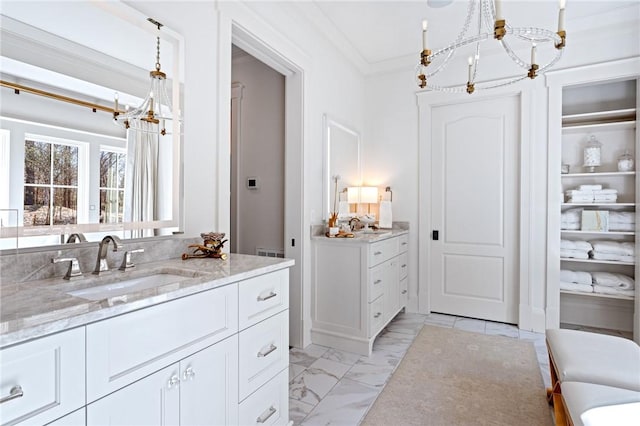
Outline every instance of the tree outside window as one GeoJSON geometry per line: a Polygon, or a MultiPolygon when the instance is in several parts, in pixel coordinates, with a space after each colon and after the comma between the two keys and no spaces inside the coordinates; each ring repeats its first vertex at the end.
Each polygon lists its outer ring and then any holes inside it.
{"type": "Polygon", "coordinates": [[[126,154],[121,152],[102,150],[100,157],[100,223],[119,223],[123,222],[124,212],[125,170],[126,166],[126,154]]]}
{"type": "Polygon", "coordinates": [[[24,198],[24,204],[23,223],[25,227],[46,226],[70,224],[76,224],[78,209],[77,203],[78,189],[78,146],[54,143],[46,141],[25,140],[24,198]]]}

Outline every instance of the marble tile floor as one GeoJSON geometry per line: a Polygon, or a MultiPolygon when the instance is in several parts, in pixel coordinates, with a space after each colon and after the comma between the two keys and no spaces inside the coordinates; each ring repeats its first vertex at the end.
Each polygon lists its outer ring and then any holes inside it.
{"type": "Polygon", "coordinates": [[[550,384],[549,363],[544,334],[520,330],[514,325],[440,314],[427,315],[411,313],[400,313],[382,332],[374,343],[372,356],[368,357],[341,351],[313,344],[302,350],[294,348],[290,350],[289,389],[290,418],[294,425],[314,426],[319,425],[337,425],[354,426],[359,424],[393,373],[417,334],[425,324],[459,329],[480,333],[498,335],[532,341],[536,351],[542,378],[546,388],[550,384]]]}

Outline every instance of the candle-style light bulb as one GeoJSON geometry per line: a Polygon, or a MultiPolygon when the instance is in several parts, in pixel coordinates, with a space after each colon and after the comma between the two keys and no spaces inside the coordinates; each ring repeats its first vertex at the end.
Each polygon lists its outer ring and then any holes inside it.
{"type": "Polygon", "coordinates": [[[117,112],[118,112],[118,104],[119,96],[118,92],[115,92],[114,97],[114,111],[117,112]]]}
{"type": "Polygon", "coordinates": [[[532,43],[531,52],[531,63],[532,65],[536,63],[536,43],[532,43]]]}
{"type": "Polygon", "coordinates": [[[152,111],[153,111],[154,103],[153,97],[154,95],[152,91],[151,91],[149,95],[150,99],[149,110],[152,111]]]}
{"type": "Polygon", "coordinates": [[[495,20],[501,20],[503,19],[502,12],[502,4],[501,0],[495,0],[494,5],[495,3],[495,20]]]}
{"type": "Polygon", "coordinates": [[[470,56],[468,58],[468,81],[471,82],[472,80],[472,74],[473,58],[474,57],[470,56]]]}
{"type": "Polygon", "coordinates": [[[422,24],[422,36],[423,46],[423,50],[427,50],[428,48],[428,35],[427,31],[428,27],[428,21],[423,19],[422,24]]]}
{"type": "Polygon", "coordinates": [[[558,32],[562,31],[564,30],[565,12],[566,0],[559,0],[559,5],[558,26],[558,32]]]}

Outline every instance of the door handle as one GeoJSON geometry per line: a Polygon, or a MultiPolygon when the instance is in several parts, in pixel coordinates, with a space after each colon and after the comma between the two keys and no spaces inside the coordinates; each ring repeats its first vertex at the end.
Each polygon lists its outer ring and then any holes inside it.
{"type": "Polygon", "coordinates": [[[435,240],[439,240],[439,231],[437,230],[433,230],[432,233],[432,239],[435,240]]]}

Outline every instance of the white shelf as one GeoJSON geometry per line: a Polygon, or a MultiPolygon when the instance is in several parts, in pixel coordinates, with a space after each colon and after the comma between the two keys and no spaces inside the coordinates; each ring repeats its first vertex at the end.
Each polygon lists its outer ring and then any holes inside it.
{"type": "Polygon", "coordinates": [[[593,231],[571,230],[565,230],[561,229],[561,233],[566,234],[589,235],[623,235],[634,236],[636,232],[630,231],[593,231]]]}
{"type": "Polygon", "coordinates": [[[636,262],[629,262],[613,261],[593,259],[585,259],[569,258],[565,258],[561,257],[559,261],[570,262],[586,263],[597,264],[602,264],[621,265],[625,265],[634,266],[636,262]]]}
{"type": "Polygon", "coordinates": [[[598,203],[592,202],[594,203],[561,203],[561,207],[635,207],[637,203],[598,203]]]}
{"type": "Polygon", "coordinates": [[[562,116],[562,128],[563,132],[591,130],[600,129],[598,130],[631,129],[635,128],[636,122],[636,108],[625,109],[568,115],[562,116]]]}
{"type": "Polygon", "coordinates": [[[631,176],[635,176],[637,172],[633,171],[622,172],[618,171],[614,171],[610,172],[595,172],[591,173],[587,172],[583,173],[575,173],[561,174],[561,178],[572,178],[593,177],[597,177],[595,178],[604,177],[608,177],[631,176]]]}
{"type": "Polygon", "coordinates": [[[634,297],[632,296],[618,295],[598,293],[590,293],[565,290],[560,289],[560,294],[572,295],[601,298],[617,299],[634,301],[634,297]]]}

